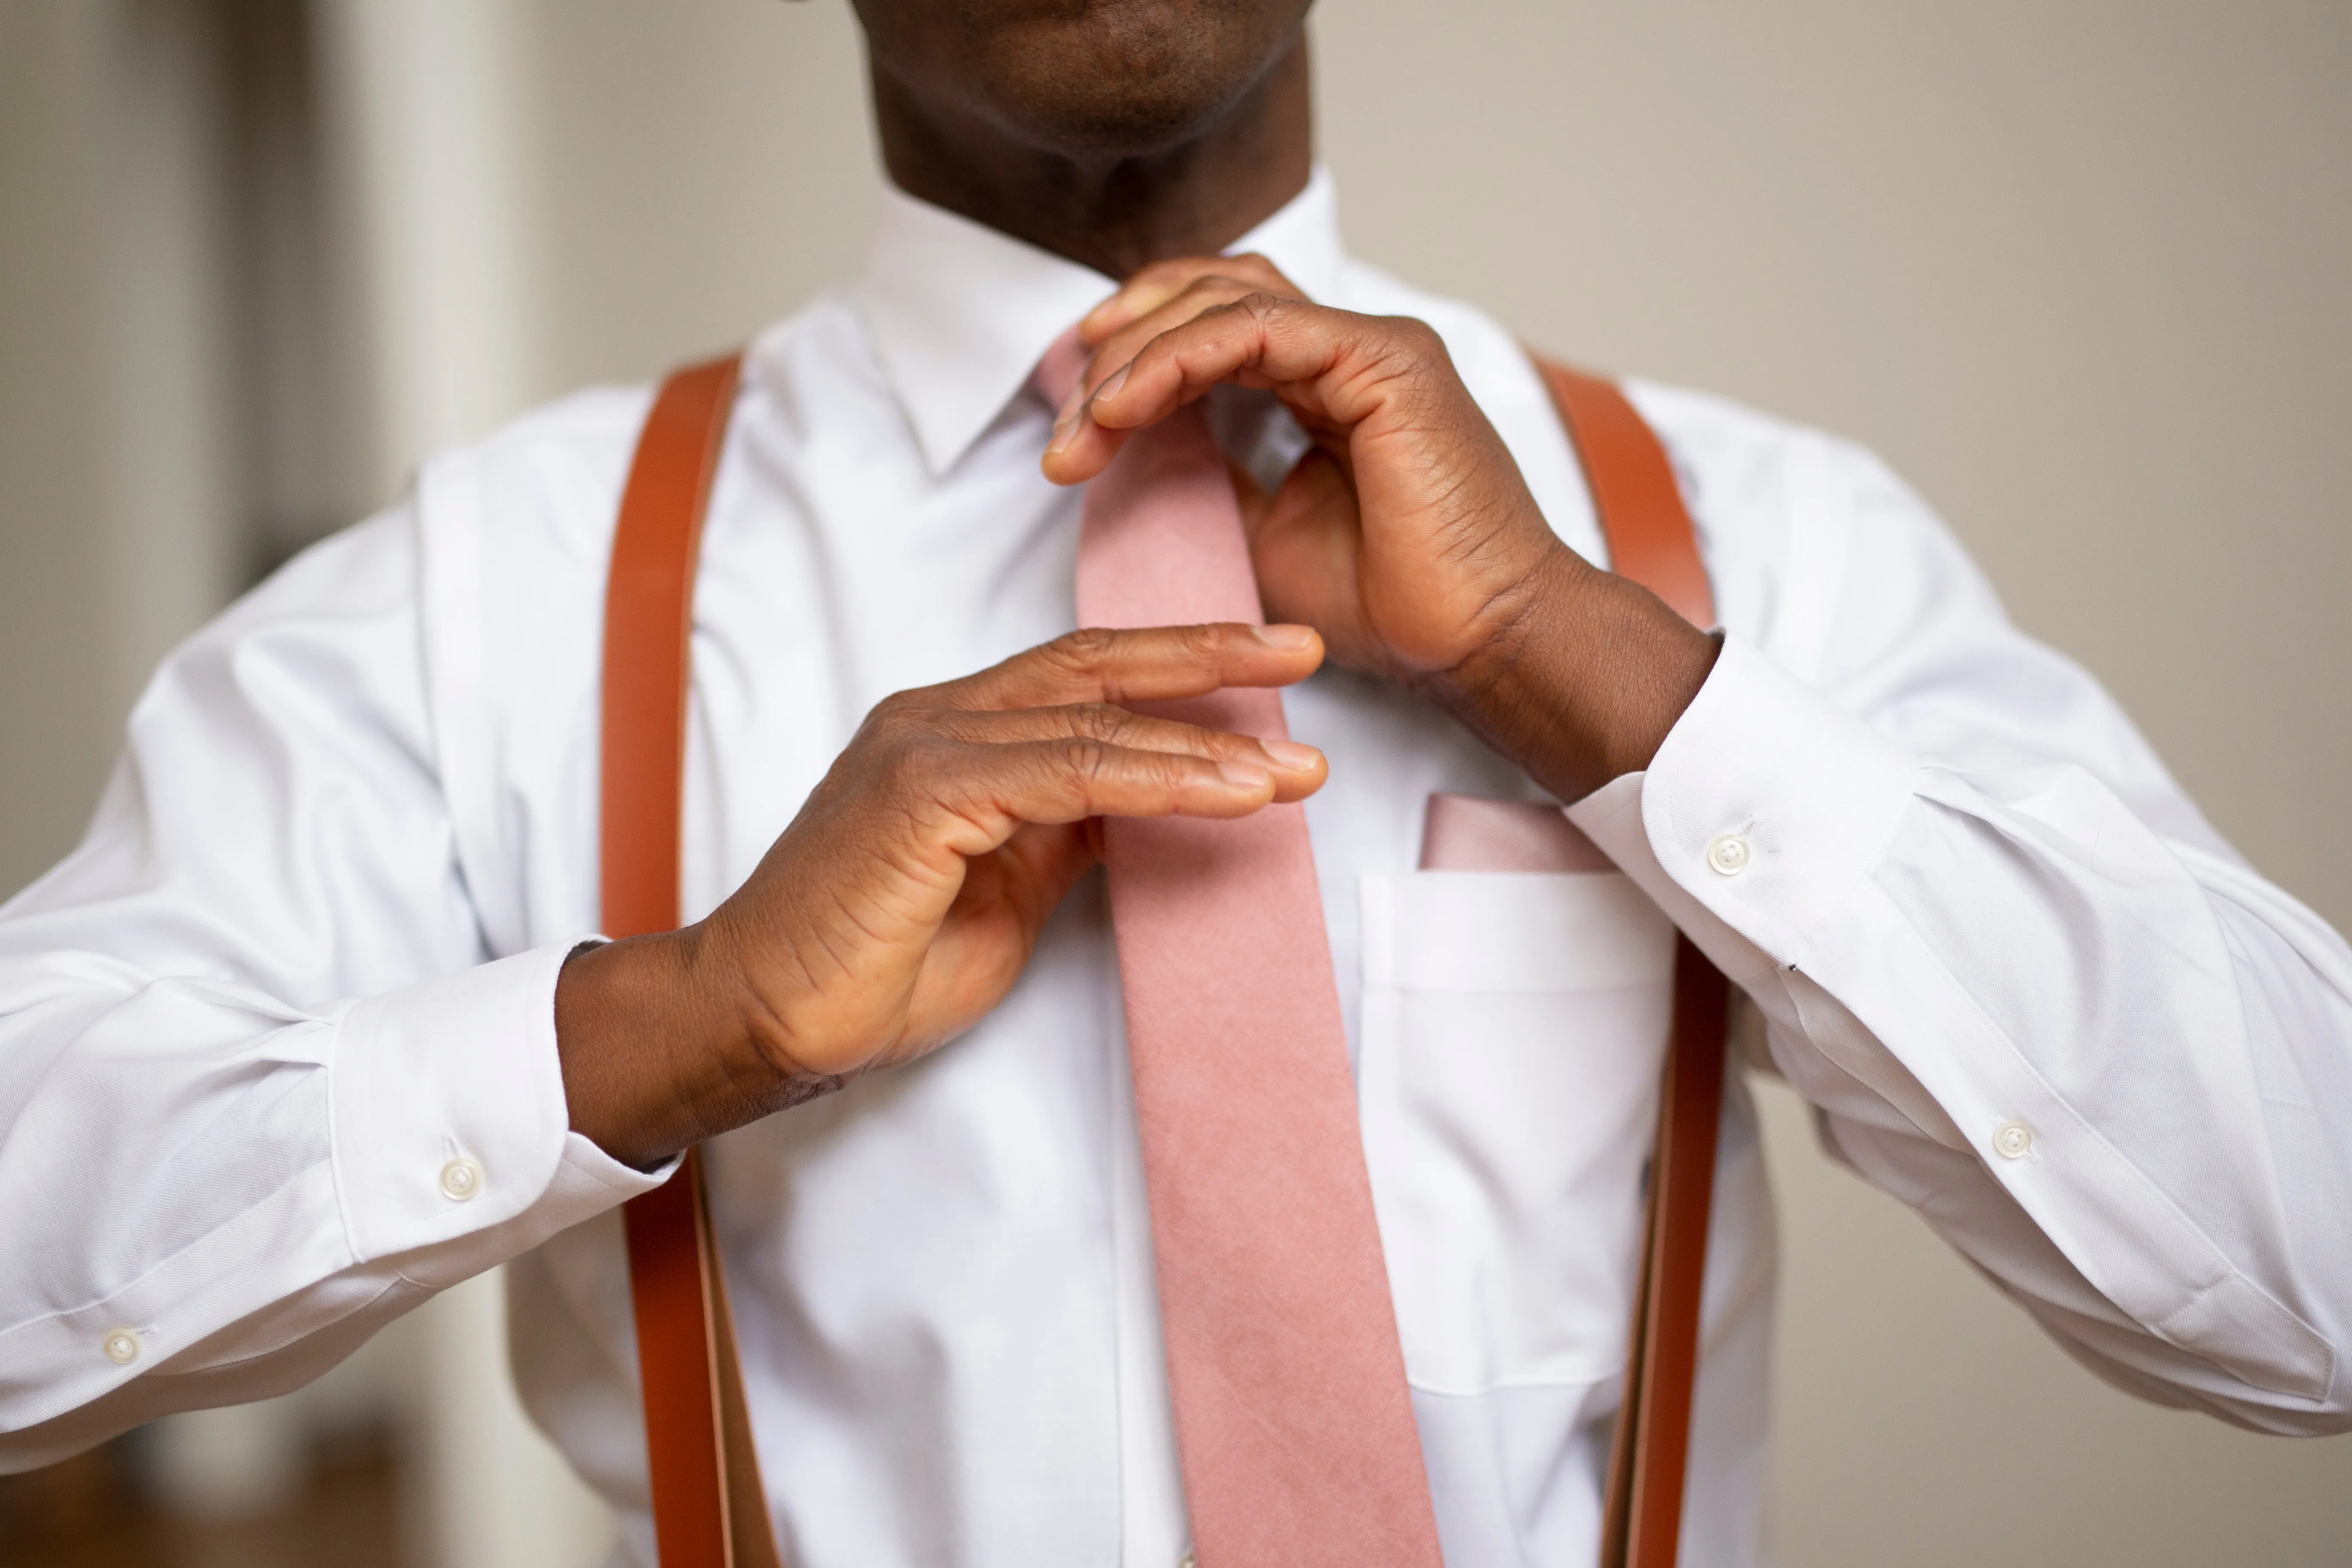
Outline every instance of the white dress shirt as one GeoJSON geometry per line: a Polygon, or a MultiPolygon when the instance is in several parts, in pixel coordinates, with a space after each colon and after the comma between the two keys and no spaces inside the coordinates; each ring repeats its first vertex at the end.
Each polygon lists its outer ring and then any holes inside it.
{"type": "MultiPolygon", "coordinates": [[[[2097,1373],[2135,1392],[2284,1433],[2342,1429],[2352,1405],[2336,1371],[2352,1311],[2352,959],[2337,935],[2231,854],[2092,679],[2007,626],[1991,593],[1930,512],[1867,453],[1709,398],[1636,383],[1698,518],[1727,637],[1718,665],[1652,764],[1570,808],[1621,872],[1520,876],[1416,871],[1423,805],[1433,791],[1540,800],[1521,771],[1405,692],[1335,669],[1286,694],[1292,731],[1329,753],[1330,784],[1307,805],[1360,1088],[1366,1148],[1444,1547],[1463,1566],[1591,1562],[1623,1340],[1676,924],[1743,989],[1749,1032],[1815,1107],[1828,1149],[1909,1205],[2097,1373]]],[[[569,1131],[550,1000],[560,963],[596,927],[597,678],[606,550],[646,390],[588,391],[426,466],[404,504],[310,551],[169,658],[145,697],[86,844],[0,913],[0,1458],[37,1465],[166,1410],[258,1397],[309,1379],[435,1289],[511,1259],[515,1364],[528,1405],[652,1558],[619,1201],[651,1184],[569,1131]]],[[[717,1141],[712,1179],[767,1488],[791,1560],[808,1568],[1171,1566],[1186,1547],[1105,901],[1097,878],[1072,895],[1004,1004],[957,1044],[717,1141]]],[[[866,275],[763,334],[751,348],[706,530],[694,634],[684,901],[698,916],[739,885],[878,698],[972,670],[1069,628],[1078,500],[1037,472],[1051,416],[1024,384],[1042,350],[1111,286],[1103,277],[900,195],[888,196],[866,275]]],[[[1686,1534],[1694,1564],[1756,1560],[1774,1247],[1751,1105],[1735,1074],[1725,1112],[1686,1534]]],[[[1247,240],[1319,300],[1432,322],[1564,540],[1600,559],[1591,504],[1542,387],[1507,331],[1346,258],[1321,177],[1247,240]]],[[[1241,395],[1220,412],[1231,439],[1268,467],[1296,450],[1296,430],[1241,395]]]]}

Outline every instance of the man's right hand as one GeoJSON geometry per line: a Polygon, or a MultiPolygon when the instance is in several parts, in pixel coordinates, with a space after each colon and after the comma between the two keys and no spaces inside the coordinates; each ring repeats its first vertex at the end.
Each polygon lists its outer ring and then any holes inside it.
{"type": "Polygon", "coordinates": [[[1304,679],[1322,662],[1322,642],[1307,627],[1221,626],[1074,633],[964,679],[898,694],[879,703],[746,883],[705,920],[681,931],[583,950],[563,967],[555,999],[558,1042],[572,1127],[625,1163],[649,1167],[690,1144],[822,1092],[858,1071],[915,1059],[968,1030],[1011,989],[1051,911],[1099,853],[1094,819],[1106,816],[1235,817],[1314,792],[1327,769],[1316,750],[1139,716],[1119,704],[1199,696],[1226,686],[1278,687],[1304,679]]]}

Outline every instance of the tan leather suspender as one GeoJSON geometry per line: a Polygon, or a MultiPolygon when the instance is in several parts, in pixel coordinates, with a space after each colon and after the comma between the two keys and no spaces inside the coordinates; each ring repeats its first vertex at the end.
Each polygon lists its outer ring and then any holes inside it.
{"type": "MultiPolygon", "coordinates": [[[[1727,1027],[1728,984],[1686,937],[1677,935],[1673,1017],[1648,1196],[1645,1245],[1635,1300],[1625,1384],[1606,1484],[1601,1568],[1672,1568],[1676,1555],[1697,1355],[1703,1280],[1727,1027]]],[[[1615,384],[1538,358],[1537,363],[1577,449],[1615,571],[1648,587],[1687,620],[1704,628],[1716,624],[1711,589],[1670,460],[1655,436],[1615,384]]]]}
{"type": "MultiPolygon", "coordinates": [[[[674,929],[679,922],[679,831],[694,582],[701,524],[735,393],[740,361],[733,356],[677,372],[662,385],[640,438],[624,493],[608,581],[603,692],[601,860],[603,926],[614,938],[674,929]]],[[[1722,1084],[1727,983],[1685,939],[1678,939],[1673,1016],[1623,1399],[1607,1481],[1602,1568],[1671,1568],[1675,1557],[1698,1343],[1700,1300],[1722,1084]]],[[[758,1469],[723,1278],[698,1154],[690,1152],[677,1178],[628,1204],[625,1215],[657,1542],[661,1568],[782,1568],[758,1469]]],[[[1695,625],[1713,625],[1713,604],[1695,534],[1662,446],[1613,384],[1537,361],[1585,470],[1614,569],[1647,586],[1695,625]]]]}
{"type": "MultiPolygon", "coordinates": [[[[675,929],[679,923],[679,820],[687,720],[693,591],[701,523],[735,395],[740,361],[732,356],[677,372],[662,386],[641,435],[624,493],[608,578],[601,741],[601,902],[604,931],[614,939],[675,929]]],[[[677,1176],[625,1208],[659,1559],[666,1568],[781,1568],[756,1463],[718,1246],[711,1229],[698,1153],[690,1150],[677,1176]]]]}

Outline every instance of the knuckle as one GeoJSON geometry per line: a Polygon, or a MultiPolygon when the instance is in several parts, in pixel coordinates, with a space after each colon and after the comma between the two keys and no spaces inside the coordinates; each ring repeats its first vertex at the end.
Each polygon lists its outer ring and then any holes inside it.
{"type": "Polygon", "coordinates": [[[1263,320],[1296,324],[1304,321],[1328,322],[1338,318],[1331,309],[1286,289],[1271,289],[1258,290],[1259,297],[1267,300],[1263,320]]]}
{"type": "Polygon", "coordinates": [[[1064,634],[1037,650],[1046,663],[1070,674],[1092,671],[1112,650],[1117,641],[1117,633],[1108,628],[1084,627],[1064,634]]]}
{"type": "Polygon", "coordinates": [[[892,791],[899,795],[936,794],[943,784],[955,778],[954,758],[960,749],[950,742],[924,736],[905,738],[890,748],[881,773],[892,791]]]}
{"type": "Polygon", "coordinates": [[[870,710],[862,729],[883,740],[902,736],[923,727],[931,712],[931,703],[920,690],[902,690],[885,697],[870,710]]]}
{"type": "Polygon", "coordinates": [[[1075,731],[1081,738],[1097,742],[1114,742],[1129,731],[1134,717],[1124,710],[1108,703],[1087,703],[1076,706],[1070,710],[1075,731]]]}
{"type": "Polygon", "coordinates": [[[1089,789],[1102,781],[1112,769],[1112,750],[1101,742],[1083,737],[1074,737],[1064,742],[1057,749],[1056,768],[1062,774],[1089,789]]]}
{"type": "Polygon", "coordinates": [[[989,712],[947,709],[933,714],[924,728],[925,732],[950,742],[966,745],[985,743],[991,737],[990,726],[994,715],[989,712]]]}
{"type": "Polygon", "coordinates": [[[1397,351],[1417,366],[1426,369],[1446,362],[1449,357],[1442,336],[1425,321],[1416,318],[1395,318],[1391,335],[1397,351]]]}
{"type": "Polygon", "coordinates": [[[861,722],[843,753],[845,757],[858,757],[868,765],[885,765],[894,750],[902,727],[893,716],[884,713],[878,709],[870,711],[861,722]]]}
{"type": "Polygon", "coordinates": [[[1179,647],[1181,653],[1196,660],[1210,661],[1218,659],[1223,653],[1228,638],[1226,628],[1221,625],[1205,624],[1181,627],[1177,634],[1179,647]]]}
{"type": "Polygon", "coordinates": [[[1295,306],[1295,302],[1262,287],[1252,287],[1224,308],[1230,312],[1244,317],[1263,327],[1274,324],[1295,306]]]}

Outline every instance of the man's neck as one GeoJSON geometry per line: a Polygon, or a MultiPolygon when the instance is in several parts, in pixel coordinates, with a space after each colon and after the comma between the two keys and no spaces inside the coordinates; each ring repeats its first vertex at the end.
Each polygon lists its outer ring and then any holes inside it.
{"type": "Polygon", "coordinates": [[[1183,142],[1143,155],[1091,158],[1024,145],[979,118],[943,110],[878,70],[873,80],[877,127],[888,175],[906,193],[1119,279],[1158,259],[1218,253],[1294,198],[1308,181],[1313,163],[1307,50],[1303,39],[1212,124],[1183,142]]]}

